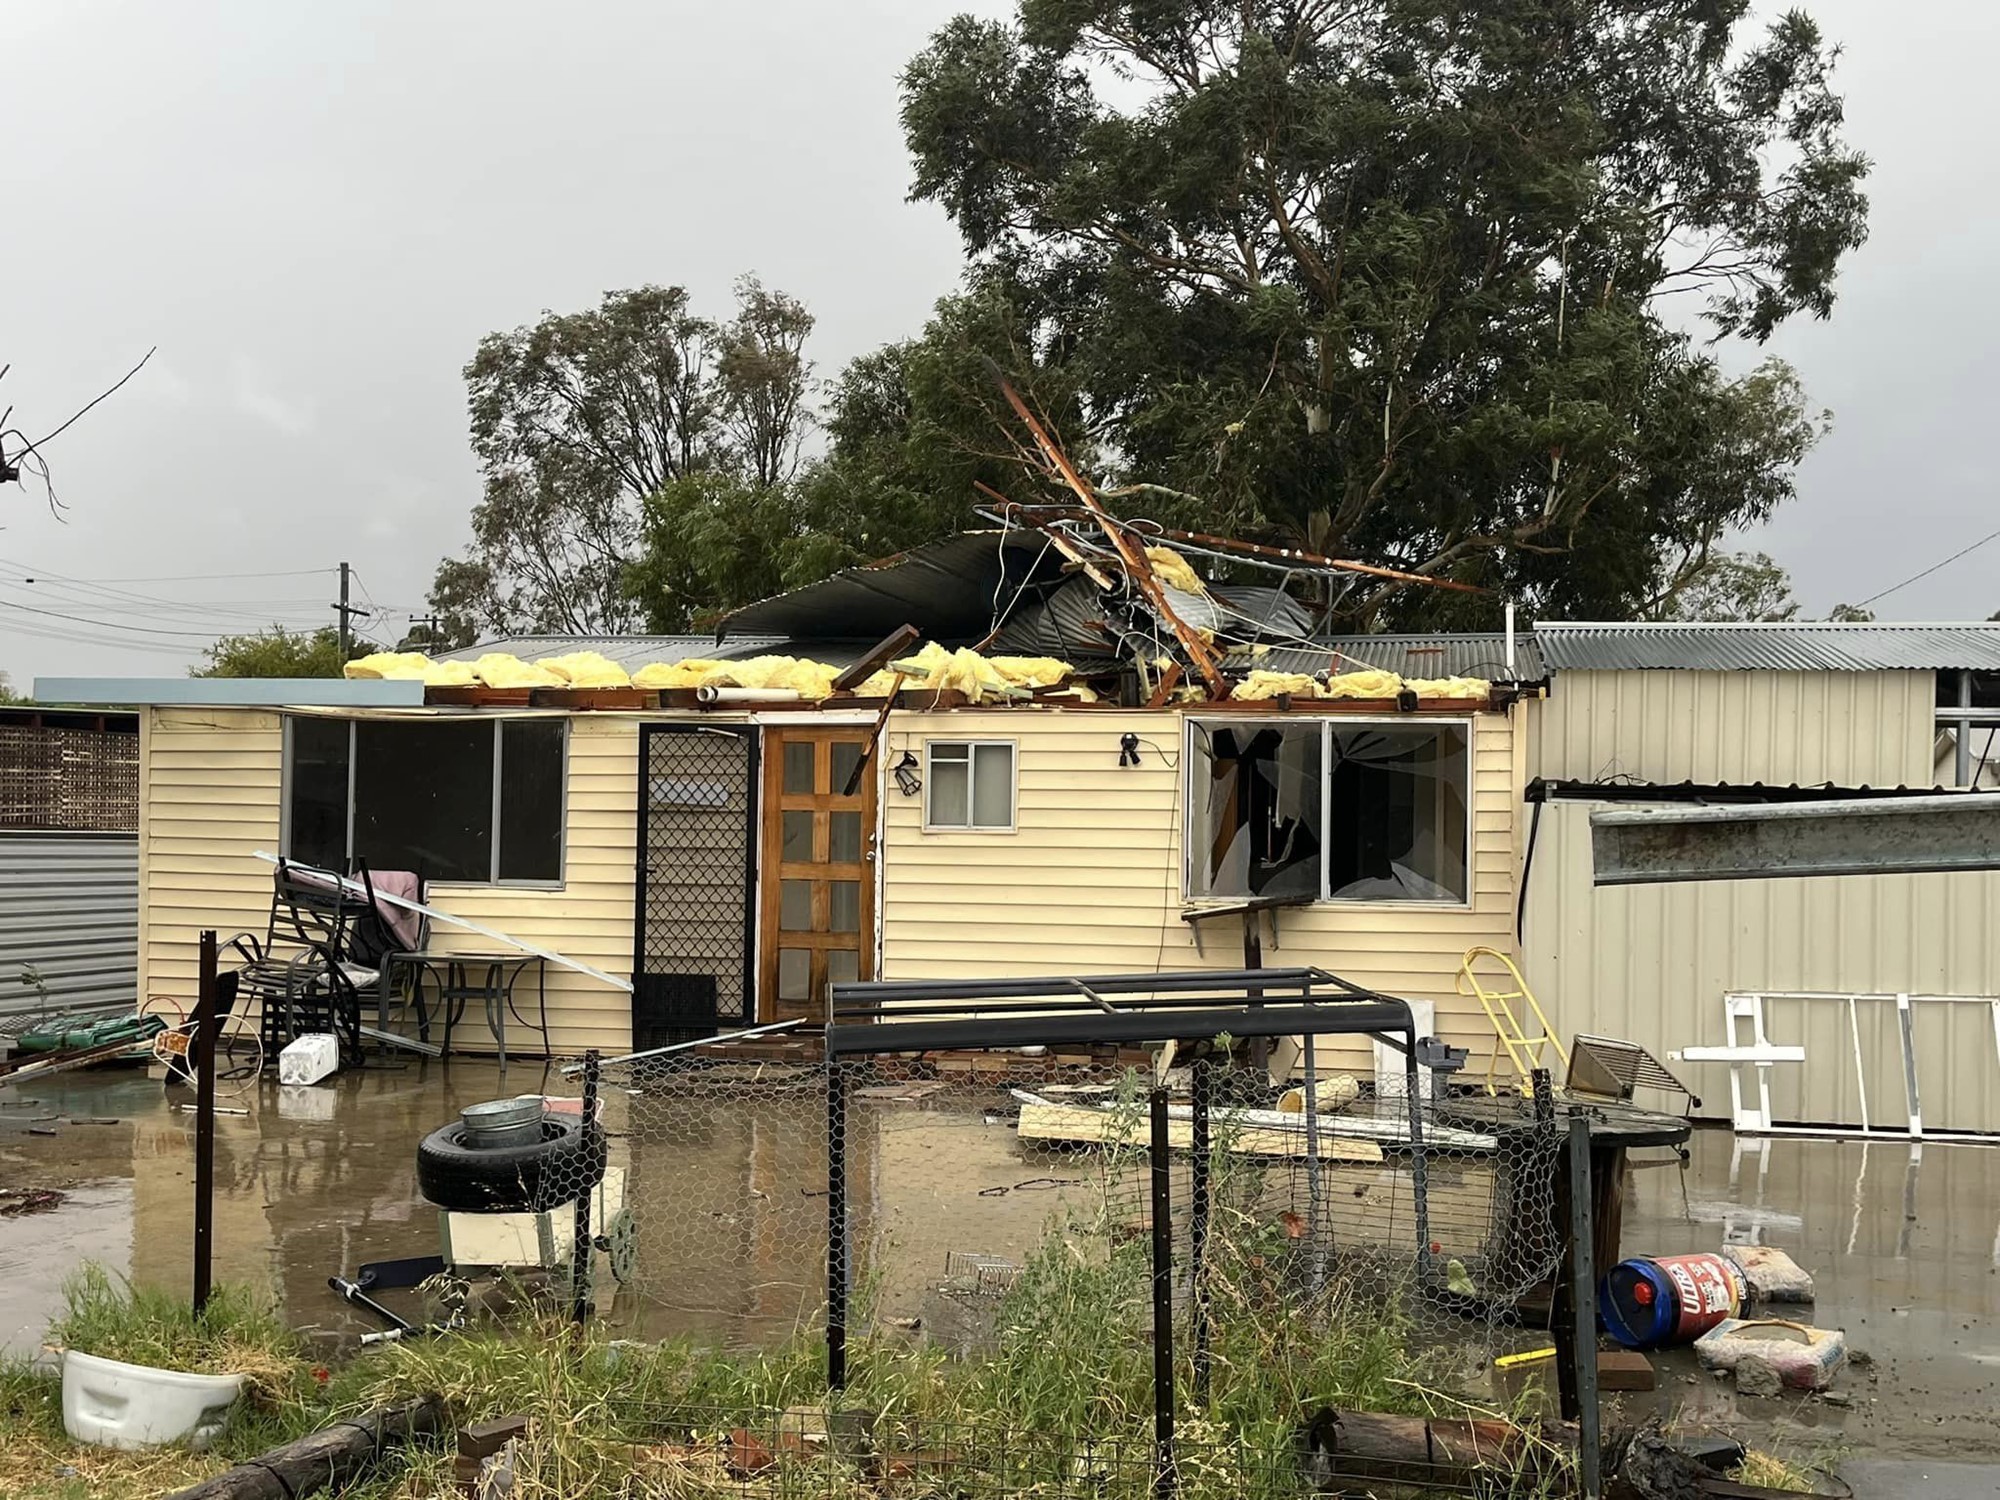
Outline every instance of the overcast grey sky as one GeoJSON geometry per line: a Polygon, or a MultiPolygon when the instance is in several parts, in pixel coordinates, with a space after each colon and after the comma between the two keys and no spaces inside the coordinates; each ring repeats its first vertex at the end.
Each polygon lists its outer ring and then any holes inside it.
{"type": "MultiPolygon", "coordinates": [[[[37,674],[178,673],[214,628],[331,620],[332,564],[346,557],[394,632],[421,602],[437,558],[460,547],[476,490],[459,371],[481,334],[647,281],[680,283],[717,313],[744,270],[804,298],[820,319],[813,349],[826,376],[855,354],[916,329],[960,269],[956,238],[938,210],[904,203],[909,171],[896,122],[896,72],[960,3],[881,0],[672,3],[274,5],[262,0],[176,5],[17,0],[0,10],[8,77],[0,101],[8,225],[0,271],[0,401],[30,433],[57,422],[157,344],[152,364],[51,448],[64,519],[18,488],[0,490],[0,669],[23,687],[37,674]],[[317,576],[200,578],[321,568],[317,576]],[[105,590],[176,599],[167,610],[105,590]]],[[[1787,329],[1777,342],[1836,426],[1805,471],[1799,503],[1753,540],[1791,568],[1810,613],[1876,592],[2000,526],[1987,474],[1996,332],[1990,269],[2000,237],[2000,168],[1990,144],[1991,58],[2000,48],[2000,7],[1983,0],[1807,0],[1847,53],[1841,73],[1853,139],[1874,156],[1872,241],[1849,265],[1832,323],[1787,329]]],[[[2000,541],[1879,604],[1884,618],[1982,618],[2000,607],[2000,541]]]]}

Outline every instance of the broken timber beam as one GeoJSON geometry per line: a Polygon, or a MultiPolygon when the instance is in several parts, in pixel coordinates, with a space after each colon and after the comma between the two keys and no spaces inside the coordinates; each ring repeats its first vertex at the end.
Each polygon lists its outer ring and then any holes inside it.
{"type": "Polygon", "coordinates": [[[374,1467],[387,1451],[448,1430],[449,1423],[442,1398],[431,1394],[402,1407],[381,1409],[272,1449],[257,1458],[171,1494],[165,1500],[295,1500],[327,1487],[342,1493],[351,1482],[374,1467]]]}
{"type": "Polygon", "coordinates": [[[1231,689],[1207,643],[1171,608],[1143,550],[1128,537],[1122,524],[1105,510],[1091,486],[1078,473],[1008,380],[1001,378],[1002,393],[1027,428],[1047,461],[1096,518],[1127,568],[1128,575],[1174,633],[1214,699],[1228,699],[1231,689]]]}
{"type": "Polygon", "coordinates": [[[852,692],[889,661],[902,654],[921,639],[921,633],[915,625],[906,623],[867,651],[833,679],[832,688],[835,692],[852,692]]]}

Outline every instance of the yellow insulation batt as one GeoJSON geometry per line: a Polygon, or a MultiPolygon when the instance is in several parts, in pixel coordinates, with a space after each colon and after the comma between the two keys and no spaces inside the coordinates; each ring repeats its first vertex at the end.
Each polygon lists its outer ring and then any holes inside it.
{"type": "Polygon", "coordinates": [[[1337,674],[1322,682],[1308,674],[1253,669],[1232,689],[1232,698],[1245,701],[1269,700],[1281,695],[1332,700],[1390,700],[1406,688],[1421,698],[1484,701],[1490,697],[1492,684],[1482,679],[1459,677],[1440,679],[1404,679],[1391,672],[1373,669],[1337,674]]]}
{"type": "Polygon", "coordinates": [[[558,676],[572,688],[625,688],[632,686],[632,680],[626,669],[597,652],[587,650],[538,659],[535,665],[558,676]]]}
{"type": "Polygon", "coordinates": [[[1030,689],[1056,686],[1072,674],[1072,666],[1056,659],[1010,656],[984,656],[969,649],[950,651],[931,641],[912,656],[892,662],[892,671],[905,675],[907,687],[927,691],[956,690],[974,702],[1027,696],[1030,689]]]}
{"type": "MultiPolygon", "coordinates": [[[[634,687],[657,691],[706,687],[725,687],[796,692],[802,700],[818,702],[830,696],[842,668],[815,661],[787,656],[765,656],[736,661],[691,658],[675,663],[651,663],[631,675],[634,687]]],[[[857,696],[886,696],[894,674],[878,670],[854,689],[857,696]]]]}
{"type": "Polygon", "coordinates": [[[480,682],[489,687],[499,689],[536,688],[559,688],[569,685],[555,673],[537,665],[531,665],[508,653],[488,652],[472,663],[472,669],[480,682]]]}
{"type": "Polygon", "coordinates": [[[430,686],[476,686],[477,679],[471,665],[460,661],[437,662],[418,652],[401,653],[380,652],[348,662],[343,669],[343,676],[350,680],[418,680],[430,686]]]}
{"type": "Polygon", "coordinates": [[[1188,594],[1204,595],[1208,592],[1205,583],[1186,560],[1177,552],[1165,546],[1154,546],[1145,548],[1145,555],[1152,568],[1154,576],[1162,583],[1188,594]]]}

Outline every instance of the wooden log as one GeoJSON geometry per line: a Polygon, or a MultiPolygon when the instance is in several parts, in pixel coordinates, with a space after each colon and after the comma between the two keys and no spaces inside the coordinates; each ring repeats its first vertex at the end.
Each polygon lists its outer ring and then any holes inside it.
{"type": "Polygon", "coordinates": [[[1504,1420],[1439,1420],[1322,1408],[1299,1433],[1303,1459],[1314,1486],[1324,1491],[1365,1490],[1387,1485],[1413,1489],[1567,1491],[1574,1481],[1575,1426],[1550,1421],[1524,1427],[1504,1420]]]}
{"type": "Polygon", "coordinates": [[[398,1408],[385,1408],[272,1449],[256,1459],[178,1491],[166,1500],[295,1500],[330,1486],[338,1491],[376,1465],[384,1455],[414,1440],[449,1430],[448,1417],[441,1397],[430,1395],[398,1408]]]}

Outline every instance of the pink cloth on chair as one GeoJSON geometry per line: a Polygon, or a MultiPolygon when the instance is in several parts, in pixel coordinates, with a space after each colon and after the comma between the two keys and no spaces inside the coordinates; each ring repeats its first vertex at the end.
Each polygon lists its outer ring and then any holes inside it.
{"type": "MultiPolygon", "coordinates": [[[[395,936],[402,950],[412,951],[417,948],[421,930],[422,914],[391,903],[377,901],[376,910],[395,936]]],[[[422,903],[421,881],[413,871],[369,871],[369,878],[376,893],[422,903]]]]}

